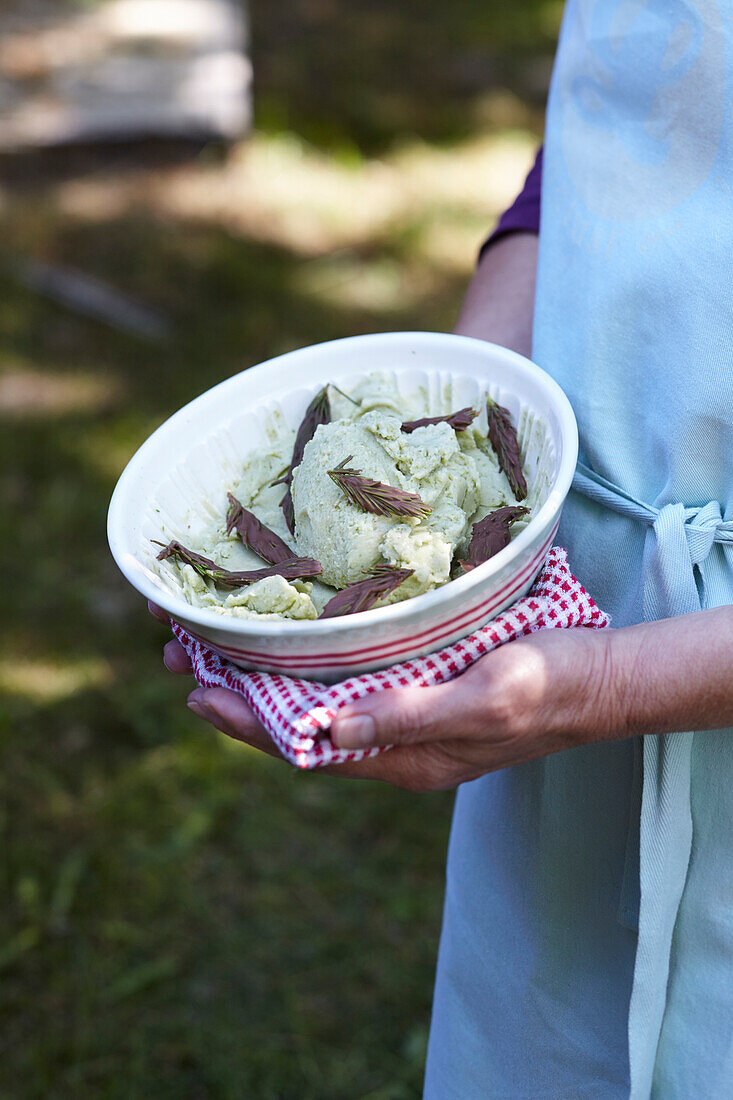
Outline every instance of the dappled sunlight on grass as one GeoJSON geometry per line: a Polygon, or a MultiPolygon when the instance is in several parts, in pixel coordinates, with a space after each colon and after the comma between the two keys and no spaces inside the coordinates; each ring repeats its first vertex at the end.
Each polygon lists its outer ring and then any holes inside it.
{"type": "Polygon", "coordinates": [[[147,416],[141,412],[116,419],[115,423],[90,424],[84,431],[73,434],[66,440],[66,448],[87,467],[102,475],[111,489],[127,463],[138,448],[161,423],[161,418],[147,416]]]}
{"type": "Polygon", "coordinates": [[[36,195],[11,195],[13,251],[82,269],[161,311],[170,321],[170,338],[152,345],[38,299],[1,274],[0,345],[16,415],[0,412],[0,487],[11,509],[0,517],[0,568],[7,577],[26,571],[3,605],[10,654],[0,666],[0,729],[6,749],[0,789],[14,827],[7,851],[0,935],[11,1076],[49,1097],[90,1092],[127,1100],[126,1086],[177,1096],[199,1094],[203,1080],[213,1095],[298,1098],[419,1095],[442,894],[442,866],[452,796],[421,798],[383,787],[303,774],[212,731],[184,708],[191,683],[163,671],[160,649],[169,636],[117,574],[105,544],[104,517],[113,482],[132,453],[165,416],[225,376],[288,348],[365,330],[450,327],[479,241],[490,228],[502,190],[518,184],[533,152],[529,135],[461,143],[452,157],[414,142],[384,159],[341,165],[290,139],[262,137],[236,155],[220,169],[202,164],[117,179],[103,174],[36,195]],[[345,1043],[344,1019],[357,1037],[345,1043]]]}
{"type": "Polygon", "coordinates": [[[0,418],[55,417],[78,413],[98,413],[108,407],[119,395],[119,387],[114,380],[87,372],[76,372],[63,375],[44,373],[34,369],[11,369],[0,374],[0,418]]]}
{"type": "Polygon", "coordinates": [[[352,250],[340,250],[316,260],[301,264],[294,278],[294,289],[327,305],[354,308],[370,312],[399,315],[407,307],[414,306],[427,295],[438,291],[439,283],[425,268],[409,263],[401,263],[393,256],[361,257],[352,250]]]}
{"type": "MultiPolygon", "coordinates": [[[[519,131],[511,134],[473,138],[439,150],[420,142],[411,142],[390,155],[349,165],[330,158],[292,135],[256,135],[233,151],[224,165],[199,165],[169,170],[146,181],[146,207],[170,218],[203,220],[250,239],[273,243],[307,257],[342,247],[362,245],[388,236],[407,225],[459,214],[483,217],[487,227],[517,191],[530,165],[537,139],[531,133],[519,131]]],[[[59,210],[72,217],[95,220],[121,216],[139,203],[139,183],[134,178],[78,180],[60,187],[57,198],[59,210]]]]}
{"type": "Polygon", "coordinates": [[[20,165],[0,185],[7,263],[0,266],[0,495],[0,571],[6,579],[0,676],[0,846],[3,1086],[14,1096],[183,1097],[414,1100],[420,1095],[452,795],[423,796],[298,771],[212,730],[184,707],[192,682],[164,671],[160,649],[170,636],[118,574],[105,543],[105,514],[114,481],[133,452],[165,417],[221,379],[290,348],[367,331],[451,328],[479,246],[532,163],[557,12],[557,0],[462,0],[453,6],[426,0],[419,11],[384,0],[258,0],[251,8],[258,131],[227,153],[215,148],[146,162],[131,149],[71,157],[44,178],[44,158],[29,187],[20,165]],[[165,337],[152,341],[41,297],[17,276],[25,260],[84,274],[164,318],[165,337]]]}
{"type": "Polygon", "coordinates": [[[100,688],[110,685],[113,676],[111,667],[105,660],[94,658],[78,659],[65,662],[57,657],[49,659],[32,659],[19,656],[0,658],[0,692],[19,697],[38,706],[47,706],[70,698],[80,692],[94,688],[100,688]]]}
{"type": "Polygon", "coordinates": [[[414,257],[423,267],[433,272],[465,278],[469,276],[478,256],[479,246],[487,236],[486,221],[478,216],[470,218],[446,216],[423,225],[414,242],[414,257]]]}
{"type": "MultiPolygon", "coordinates": [[[[164,672],[160,651],[168,635],[114,570],[104,539],[105,512],[114,480],[134,450],[164,417],[221,378],[289,347],[379,328],[439,328],[451,325],[473,253],[489,222],[470,181],[453,207],[436,177],[421,206],[412,197],[426,171],[423,153],[397,153],[387,166],[343,167],[304,147],[303,211],[296,180],[278,192],[272,177],[248,178],[244,213],[259,202],[251,223],[239,221],[236,188],[226,218],[227,171],[203,165],[128,178],[119,205],[84,210],[84,188],[121,188],[111,176],[78,182],[73,209],[64,190],[11,196],[13,251],[82,269],[163,311],[171,322],[171,338],[152,345],[38,299],[5,275],[0,310],[0,351],[9,377],[33,378],[22,416],[5,415],[0,436],[0,488],[11,509],[0,515],[0,568],[7,577],[26,571],[3,605],[10,654],[2,666],[0,720],[5,753],[0,792],[14,824],[6,864],[0,938],[12,1075],[48,1097],[91,1091],[126,1100],[115,1080],[185,1097],[205,1078],[215,1095],[348,1098],[396,1084],[396,1095],[418,1095],[442,891],[442,865],[451,795],[424,800],[378,786],[305,775],[212,731],[184,708],[191,683],[164,672]],[[330,182],[331,214],[309,177],[313,165],[330,182]],[[352,235],[348,220],[363,199],[370,204],[352,235]],[[359,1039],[344,1047],[343,1019],[351,1020],[359,1039]],[[453,231],[463,254],[451,261],[448,239],[453,231]],[[72,390],[79,380],[95,380],[97,390],[72,390]]],[[[280,140],[266,138],[277,171],[291,171],[280,140]]]]}

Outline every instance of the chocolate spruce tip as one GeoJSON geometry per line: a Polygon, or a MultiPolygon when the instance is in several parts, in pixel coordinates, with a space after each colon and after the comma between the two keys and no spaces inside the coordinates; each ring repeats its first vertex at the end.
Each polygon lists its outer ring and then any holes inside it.
{"type": "Polygon", "coordinates": [[[497,509],[473,525],[472,536],[467,551],[466,558],[457,562],[464,571],[469,571],[486,561],[506,546],[511,540],[510,529],[515,522],[530,513],[528,508],[521,506],[507,506],[497,509]]]}
{"type": "Polygon", "coordinates": [[[294,558],[294,552],[276,533],[267,527],[250,511],[245,508],[232,494],[228,493],[229,506],[226,517],[226,530],[229,535],[236,529],[244,545],[269,564],[277,564],[294,558]]]}
{"type": "Polygon", "coordinates": [[[218,565],[210,559],[186,548],[176,539],[165,545],[156,540],[150,540],[163,548],[157,555],[158,560],[172,558],[190,566],[202,577],[221,587],[234,589],[249,585],[272,576],[279,575],[288,580],[293,580],[321,575],[322,571],[321,564],[314,559],[300,558],[292,556],[287,560],[256,570],[232,572],[218,565]]]}
{"type": "Polygon", "coordinates": [[[422,519],[432,512],[432,508],[426,505],[418,494],[385,484],[364,476],[357,470],[347,466],[354,456],[349,454],[337,467],[328,471],[328,475],[339,487],[350,502],[363,511],[378,515],[394,517],[406,517],[422,519]]]}
{"type": "Polygon", "coordinates": [[[489,440],[498,460],[499,466],[508,479],[512,492],[517,500],[524,500],[527,495],[527,484],[522,470],[520,449],[516,431],[512,424],[509,410],[495,402],[487,395],[486,400],[489,440]]]}
{"type": "Polygon", "coordinates": [[[326,618],[352,614],[371,609],[378,600],[389,595],[411,576],[414,571],[384,564],[376,566],[364,579],[353,583],[337,593],[325,606],[319,618],[326,618]]]}
{"type": "Polygon", "coordinates": [[[294,535],[295,533],[295,521],[294,508],[290,486],[289,485],[286,493],[281,502],[281,508],[289,531],[294,535]]]}
{"type": "Polygon", "coordinates": [[[289,530],[293,535],[295,531],[294,511],[291,493],[292,474],[296,467],[300,465],[306,445],[313,437],[318,426],[330,422],[331,418],[331,412],[328,394],[328,384],[313,397],[307,408],[296,435],[291,462],[285,474],[279,481],[287,485],[287,490],[281,502],[281,507],[289,530]]]}
{"type": "Polygon", "coordinates": [[[290,466],[288,465],[278,477],[268,483],[267,487],[271,488],[281,484],[288,484],[289,482],[290,466]]]}
{"type": "Polygon", "coordinates": [[[472,407],[468,406],[453,413],[440,416],[428,417],[402,423],[401,428],[403,433],[410,434],[418,428],[445,422],[456,431],[466,430],[476,417],[477,413],[472,407]]]}
{"type": "Polygon", "coordinates": [[[292,477],[292,472],[301,462],[306,445],[313,437],[318,426],[329,423],[331,419],[331,412],[327,385],[316,394],[308,406],[298,430],[296,436],[290,468],[290,477],[292,477]]]}

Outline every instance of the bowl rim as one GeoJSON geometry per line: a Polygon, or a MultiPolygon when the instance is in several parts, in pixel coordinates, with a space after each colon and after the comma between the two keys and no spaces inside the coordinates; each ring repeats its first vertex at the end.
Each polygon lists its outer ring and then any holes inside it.
{"type": "Polygon", "coordinates": [[[395,623],[438,608],[448,593],[455,598],[488,581],[534,543],[536,532],[550,527],[569,490],[577,463],[578,437],[576,418],[567,396],[555,380],[533,361],[517,352],[491,342],[457,334],[416,330],[372,333],[341,338],[298,348],[252,366],[225,379],[198,395],[164,420],[135,451],[118,478],[110,502],[107,519],[107,537],[112,556],[125,578],[143,596],[159,606],[173,618],[236,637],[303,638],[344,634],[367,623],[375,627],[395,623]],[[439,343],[492,350],[525,373],[532,375],[548,395],[561,426],[562,452],[560,464],[546,501],[516,538],[490,559],[469,572],[430,591],[395,604],[334,618],[310,620],[260,620],[231,617],[191,605],[173,593],[158,588],[149,578],[149,570],[126,545],[125,498],[129,486],[146,460],[148,453],[175,423],[190,416],[195,407],[207,403],[214,392],[233,385],[244,374],[263,373],[303,354],[325,348],[353,349],[354,345],[390,341],[397,346],[427,339],[434,346],[439,343]]]}

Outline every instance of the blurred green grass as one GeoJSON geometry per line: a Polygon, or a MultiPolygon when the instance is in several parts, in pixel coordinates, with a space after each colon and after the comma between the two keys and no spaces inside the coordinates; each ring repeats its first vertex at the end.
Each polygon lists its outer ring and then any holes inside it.
{"type": "Polygon", "coordinates": [[[451,327],[479,238],[524,171],[540,122],[541,86],[556,27],[556,4],[468,0],[412,6],[349,0],[251,0],[259,132],[227,157],[206,148],[188,163],[142,165],[130,150],[0,165],[5,260],[0,269],[0,568],[6,580],[0,648],[0,984],[1,1097],[103,1097],[410,1100],[420,1093],[443,887],[443,862],[453,795],[424,796],[299,773],[220,737],[193,719],[183,704],[189,685],[166,674],[160,660],[165,634],[118,575],[107,551],[104,527],[109,494],[126,460],[154,427],[182,403],[237,370],[289,348],[368,330],[451,327]],[[79,268],[148,303],[169,318],[171,337],[160,343],[146,343],[48,303],[19,283],[13,263],[19,256],[79,268]]]}

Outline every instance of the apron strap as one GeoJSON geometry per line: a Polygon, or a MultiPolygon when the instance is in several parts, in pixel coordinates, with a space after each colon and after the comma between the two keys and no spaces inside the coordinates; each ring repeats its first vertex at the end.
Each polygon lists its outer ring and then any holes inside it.
{"type": "Polygon", "coordinates": [[[572,489],[582,495],[627,517],[641,521],[651,526],[656,518],[657,510],[634,497],[621,488],[594,471],[590,467],[578,462],[572,484],[572,489]]]}

